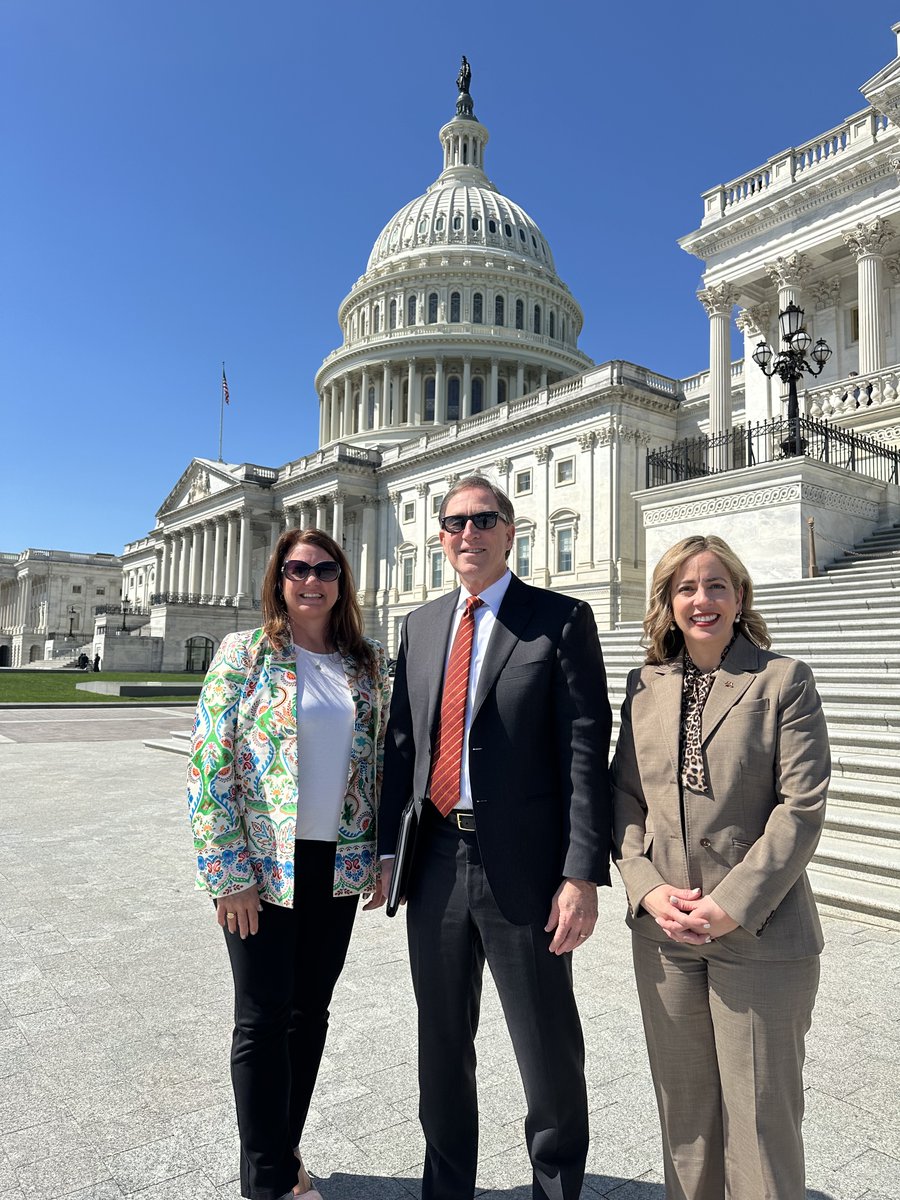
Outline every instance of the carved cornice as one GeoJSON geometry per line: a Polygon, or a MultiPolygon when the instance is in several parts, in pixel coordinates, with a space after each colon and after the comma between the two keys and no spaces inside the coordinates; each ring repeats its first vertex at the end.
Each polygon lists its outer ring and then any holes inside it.
{"type": "Polygon", "coordinates": [[[730,317],[732,309],[735,303],[735,292],[729,283],[723,283],[702,289],[697,292],[697,297],[703,305],[709,317],[720,316],[726,316],[730,317]]]}
{"type": "Polygon", "coordinates": [[[886,244],[896,236],[890,223],[882,218],[877,218],[870,222],[859,222],[852,229],[842,231],[842,237],[846,245],[858,259],[864,256],[882,254],[886,244]]]}
{"type": "Polygon", "coordinates": [[[424,497],[428,494],[428,484],[424,483],[418,483],[416,487],[417,496],[424,497]]]}
{"type": "Polygon", "coordinates": [[[496,460],[495,467],[499,475],[503,475],[507,474],[511,465],[511,459],[503,457],[496,460]]]}
{"type": "Polygon", "coordinates": [[[780,506],[804,500],[818,506],[876,521],[879,514],[879,505],[871,501],[815,485],[793,482],[788,484],[778,485],[708,498],[702,498],[647,512],[644,516],[645,527],[659,526],[682,521],[713,517],[780,506]]]}
{"type": "Polygon", "coordinates": [[[544,464],[548,462],[551,456],[551,449],[547,446],[543,445],[536,448],[535,453],[535,458],[538,464],[544,464]]]}
{"type": "Polygon", "coordinates": [[[800,252],[794,252],[788,255],[777,257],[774,262],[766,263],[764,269],[777,288],[800,286],[808,276],[812,268],[806,255],[800,252]]]}
{"type": "Polygon", "coordinates": [[[588,431],[578,435],[578,443],[581,450],[585,452],[591,451],[597,442],[597,435],[595,431],[588,431]]]}

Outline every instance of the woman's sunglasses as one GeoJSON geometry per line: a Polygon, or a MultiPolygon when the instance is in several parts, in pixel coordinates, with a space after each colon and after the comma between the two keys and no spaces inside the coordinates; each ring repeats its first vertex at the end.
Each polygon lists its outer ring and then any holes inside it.
{"type": "Polygon", "coordinates": [[[339,564],[331,559],[313,565],[301,560],[291,560],[285,561],[282,567],[282,574],[293,581],[305,582],[311,572],[320,582],[332,582],[338,579],[341,573],[341,568],[339,564]]]}
{"type": "Polygon", "coordinates": [[[461,533],[464,529],[469,520],[477,530],[487,530],[495,527],[499,518],[507,522],[498,511],[487,511],[470,514],[448,515],[440,518],[440,526],[444,531],[452,533],[461,533]]]}

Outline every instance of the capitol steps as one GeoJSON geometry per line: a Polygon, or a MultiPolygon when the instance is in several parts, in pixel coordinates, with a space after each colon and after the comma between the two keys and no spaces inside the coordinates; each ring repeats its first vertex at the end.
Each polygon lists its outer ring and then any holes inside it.
{"type": "Polygon", "coordinates": [[[144,746],[148,748],[181,755],[187,757],[190,753],[191,731],[188,729],[171,730],[168,739],[148,739],[144,740],[144,746]]]}
{"type": "MultiPolygon", "coordinates": [[[[873,534],[817,578],[766,585],[756,589],[755,604],[767,621],[775,651],[805,660],[814,671],[828,722],[833,768],[824,833],[808,873],[820,902],[829,907],[900,921],[900,528],[894,527],[873,534]]],[[[627,670],[641,662],[639,623],[631,623],[601,634],[613,706],[615,739],[627,670]]]]}

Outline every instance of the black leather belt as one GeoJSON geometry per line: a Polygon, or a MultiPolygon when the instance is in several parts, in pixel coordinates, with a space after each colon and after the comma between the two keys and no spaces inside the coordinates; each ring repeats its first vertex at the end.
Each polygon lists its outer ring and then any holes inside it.
{"type": "Polygon", "coordinates": [[[474,812],[470,810],[462,810],[454,809],[448,815],[448,819],[461,831],[470,833],[475,832],[475,823],[474,812]]]}

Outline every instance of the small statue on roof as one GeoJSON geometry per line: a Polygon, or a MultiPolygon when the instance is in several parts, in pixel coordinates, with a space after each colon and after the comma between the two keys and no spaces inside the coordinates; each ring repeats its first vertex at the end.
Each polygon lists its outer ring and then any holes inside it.
{"type": "Polygon", "coordinates": [[[465,55],[462,55],[461,65],[456,82],[460,94],[470,94],[471,68],[465,55]]]}

